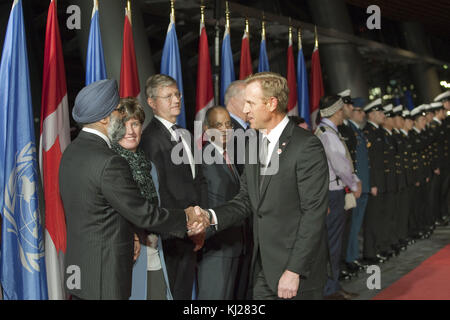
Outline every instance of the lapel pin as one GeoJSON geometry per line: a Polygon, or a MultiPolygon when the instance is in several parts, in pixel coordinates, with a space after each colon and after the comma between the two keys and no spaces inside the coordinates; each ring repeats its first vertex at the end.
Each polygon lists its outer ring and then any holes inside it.
{"type": "Polygon", "coordinates": [[[277,151],[277,153],[278,155],[282,153],[282,150],[279,148],[277,151]]]}

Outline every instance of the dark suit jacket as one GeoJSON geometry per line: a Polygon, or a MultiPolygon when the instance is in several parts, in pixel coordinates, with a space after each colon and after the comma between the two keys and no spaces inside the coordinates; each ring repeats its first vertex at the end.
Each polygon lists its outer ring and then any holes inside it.
{"type": "MultiPolygon", "coordinates": [[[[274,175],[264,177],[260,194],[259,177],[259,164],[246,164],[241,180],[241,186],[239,194],[232,200],[225,205],[214,208],[217,215],[219,230],[226,228],[243,218],[253,214],[254,247],[251,271],[255,271],[255,259],[259,253],[264,274],[268,284],[272,291],[276,294],[279,280],[286,269],[301,275],[304,279],[300,281],[299,292],[314,289],[322,288],[326,281],[327,273],[328,250],[325,220],[328,206],[328,192],[329,176],[326,156],[320,140],[310,132],[296,126],[293,122],[289,121],[279,140],[279,172],[274,175]]],[[[276,148],[272,155],[272,164],[274,156],[278,155],[276,148]]]]}
{"type": "MultiPolygon", "coordinates": [[[[160,199],[162,207],[174,208],[185,208],[196,205],[203,206],[207,204],[207,185],[199,165],[195,165],[196,179],[192,178],[191,168],[189,164],[174,164],[171,158],[172,149],[177,143],[171,139],[170,132],[155,116],[143,132],[141,142],[141,146],[148,158],[154,163],[157,170],[160,183],[159,188],[160,199]]],[[[191,299],[192,287],[194,279],[196,260],[196,254],[193,250],[194,246],[193,242],[188,238],[181,239],[164,237],[166,235],[161,235],[170,285],[174,299],[191,299]]],[[[194,153],[192,137],[191,138],[190,145],[192,153],[194,153]]]]}
{"type": "Polygon", "coordinates": [[[68,289],[69,293],[84,299],[128,299],[131,295],[133,244],[135,226],[157,233],[166,232],[177,232],[183,237],[186,230],[186,220],[183,210],[168,211],[155,206],[141,196],[138,186],[134,181],[128,163],[123,158],[110,149],[102,138],[94,134],[82,131],[74,141],[64,150],[59,169],[59,182],[60,192],[65,212],[67,229],[67,249],[65,257],[65,268],[72,265],[80,267],[81,289],[68,289]]]}
{"type": "MultiPolygon", "coordinates": [[[[202,170],[207,182],[208,188],[208,207],[215,207],[223,204],[232,199],[238,194],[240,185],[238,172],[234,166],[234,176],[223,159],[223,163],[202,164],[202,170]]],[[[202,256],[218,256],[230,258],[235,258],[242,254],[244,237],[243,222],[241,221],[234,226],[222,231],[209,234],[202,251],[202,256]]],[[[203,150],[212,150],[209,148],[214,148],[211,154],[214,158],[217,154],[222,159],[218,151],[212,144],[209,143],[204,146],[203,150]]],[[[212,227],[210,230],[214,230],[212,227]]]]}

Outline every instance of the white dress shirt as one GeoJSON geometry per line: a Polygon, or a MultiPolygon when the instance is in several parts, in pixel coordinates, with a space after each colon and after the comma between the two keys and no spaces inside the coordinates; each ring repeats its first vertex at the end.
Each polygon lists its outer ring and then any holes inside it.
{"type": "MultiPolygon", "coordinates": [[[[195,179],[195,164],[192,152],[188,142],[184,139],[183,135],[180,134],[180,135],[183,145],[188,157],[193,179],[195,179]]],[[[156,115],[154,115],[169,131],[173,139],[173,141],[178,141],[178,137],[177,134],[172,128],[175,123],[171,123],[171,122],[156,115]]]]}
{"type": "Polygon", "coordinates": [[[84,127],[83,126],[82,131],[83,131],[94,134],[102,138],[107,144],[109,148],[111,148],[111,144],[109,138],[101,132],[95,129],[84,127]]]}

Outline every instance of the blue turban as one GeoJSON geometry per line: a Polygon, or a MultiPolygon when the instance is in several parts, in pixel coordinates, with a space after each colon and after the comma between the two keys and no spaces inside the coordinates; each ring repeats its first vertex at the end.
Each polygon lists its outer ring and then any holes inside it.
{"type": "Polygon", "coordinates": [[[76,122],[84,124],[94,123],[110,115],[118,105],[119,101],[119,95],[116,80],[111,79],[107,79],[94,82],[83,88],[76,97],[74,107],[72,111],[72,116],[76,122]]]}

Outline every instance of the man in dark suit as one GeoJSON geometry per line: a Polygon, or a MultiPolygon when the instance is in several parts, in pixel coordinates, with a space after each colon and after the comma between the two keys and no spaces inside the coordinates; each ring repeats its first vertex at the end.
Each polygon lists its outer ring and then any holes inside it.
{"type": "MultiPolygon", "coordinates": [[[[110,148],[110,142],[115,136],[119,136],[123,127],[121,112],[119,105],[119,97],[115,80],[101,80],[93,83],[82,89],[76,98],[72,114],[75,121],[84,126],[78,137],[64,150],[59,169],[59,185],[66,218],[67,232],[67,248],[65,259],[67,291],[72,295],[73,299],[128,299],[131,294],[134,234],[137,227],[153,232],[161,232],[170,233],[183,238],[186,233],[186,217],[183,210],[168,210],[157,207],[141,196],[138,186],[134,181],[128,163],[110,148]],[[67,280],[71,276],[79,277],[79,283],[67,280]],[[74,266],[79,274],[71,274],[74,266]]],[[[190,220],[194,217],[192,209],[188,215],[190,220]]]]}
{"type": "MultiPolygon", "coordinates": [[[[244,93],[245,89],[245,80],[236,80],[231,83],[226,90],[224,100],[225,106],[230,115],[233,126],[234,132],[240,133],[240,130],[246,131],[250,127],[247,121],[247,115],[243,111],[245,103],[245,97],[244,93]]],[[[238,152],[244,150],[245,146],[245,140],[243,145],[241,141],[238,141],[237,137],[233,137],[234,143],[232,153],[230,152],[231,156],[238,171],[241,176],[244,166],[244,152],[238,152]],[[241,145],[236,144],[241,142],[241,145]]]]}
{"type": "Polygon", "coordinates": [[[275,73],[264,72],[247,77],[245,93],[246,101],[244,110],[253,129],[264,130],[259,149],[259,161],[255,161],[257,151],[251,152],[256,143],[252,141],[248,145],[246,162],[241,180],[241,188],[239,194],[228,203],[210,210],[214,217],[212,221],[216,223],[219,231],[228,227],[248,216],[252,215],[253,220],[254,242],[252,265],[253,299],[291,299],[321,299],[323,290],[329,271],[327,237],[325,221],[328,205],[328,168],[325,153],[320,140],[311,133],[297,126],[287,118],[288,88],[286,79],[275,73]]]}
{"type": "MultiPolygon", "coordinates": [[[[194,150],[195,146],[191,134],[186,130],[179,128],[176,124],[176,119],[180,112],[180,106],[181,96],[175,80],[167,75],[157,74],[150,77],[146,83],[147,102],[154,112],[154,117],[142,134],[141,145],[148,158],[154,163],[157,170],[160,183],[159,190],[161,206],[166,207],[184,208],[194,205],[207,204],[207,185],[199,165],[195,164],[194,157],[194,150]]],[[[197,256],[192,242],[189,238],[181,239],[162,235],[162,240],[169,281],[174,299],[179,300],[190,300],[192,296],[197,256]]]]}
{"type": "MultiPolygon", "coordinates": [[[[249,138],[253,133],[247,121],[247,114],[243,112],[245,101],[245,89],[246,85],[244,80],[236,80],[231,83],[226,90],[224,100],[225,106],[230,115],[234,130],[232,150],[229,151],[230,159],[234,160],[234,164],[240,176],[243,172],[245,159],[245,148],[249,138]],[[247,135],[243,135],[244,131],[247,135]]],[[[253,250],[252,233],[250,217],[243,221],[244,227],[244,247],[241,256],[236,279],[235,294],[235,299],[241,300],[250,298],[249,294],[251,293],[248,289],[250,267],[251,261],[251,253],[253,250]]]]}
{"type": "MultiPolygon", "coordinates": [[[[234,300],[234,290],[240,259],[243,249],[244,234],[243,223],[241,222],[225,230],[218,232],[212,232],[211,236],[207,236],[207,240],[202,250],[199,254],[198,267],[198,286],[199,290],[198,299],[203,300],[234,300]]],[[[214,162],[206,161],[202,163],[202,170],[208,185],[208,206],[215,207],[221,205],[232,199],[239,191],[239,175],[234,165],[227,154],[227,144],[234,142],[230,138],[232,134],[232,123],[228,112],[224,107],[216,106],[207,110],[205,115],[204,128],[209,141],[203,148],[204,160],[207,156],[214,162]]]]}

